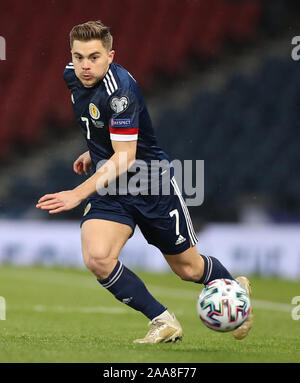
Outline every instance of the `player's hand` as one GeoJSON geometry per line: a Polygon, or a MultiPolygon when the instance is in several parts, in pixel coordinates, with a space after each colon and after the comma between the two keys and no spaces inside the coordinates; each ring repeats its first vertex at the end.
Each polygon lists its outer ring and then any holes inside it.
{"type": "Polygon", "coordinates": [[[52,194],[47,194],[40,198],[36,206],[42,210],[48,210],[50,214],[54,214],[73,209],[74,208],[79,205],[82,201],[78,194],[74,189],[69,191],[64,191],[52,194]]]}
{"type": "Polygon", "coordinates": [[[73,165],[73,169],[76,174],[82,175],[83,171],[87,176],[90,171],[92,166],[92,163],[89,151],[87,151],[81,155],[75,160],[73,165]]]}

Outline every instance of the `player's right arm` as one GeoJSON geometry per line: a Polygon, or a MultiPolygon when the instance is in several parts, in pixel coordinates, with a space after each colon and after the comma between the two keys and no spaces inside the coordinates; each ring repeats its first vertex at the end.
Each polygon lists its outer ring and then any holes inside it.
{"type": "Polygon", "coordinates": [[[92,167],[92,162],[91,157],[89,151],[86,151],[86,152],[82,154],[74,161],[73,165],[73,169],[76,174],[82,175],[83,171],[86,175],[88,175],[92,167]]]}
{"type": "Polygon", "coordinates": [[[40,198],[36,206],[38,208],[44,210],[48,210],[50,214],[59,213],[63,211],[70,210],[77,206],[85,199],[93,194],[98,190],[106,186],[117,177],[128,169],[132,165],[135,160],[136,148],[136,139],[135,141],[115,142],[112,144],[115,152],[106,163],[98,169],[96,173],[95,173],[84,182],[72,190],[63,191],[58,193],[47,194],[40,198]]]}

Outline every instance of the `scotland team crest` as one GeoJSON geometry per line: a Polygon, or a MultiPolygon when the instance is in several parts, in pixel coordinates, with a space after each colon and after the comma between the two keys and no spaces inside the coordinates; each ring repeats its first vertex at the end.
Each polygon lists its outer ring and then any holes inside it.
{"type": "Polygon", "coordinates": [[[96,105],[92,103],[90,103],[89,106],[89,110],[90,116],[94,119],[98,119],[100,116],[100,112],[96,105]]]}
{"type": "Polygon", "coordinates": [[[88,213],[91,208],[91,203],[88,203],[85,208],[83,216],[84,216],[88,213]]]}

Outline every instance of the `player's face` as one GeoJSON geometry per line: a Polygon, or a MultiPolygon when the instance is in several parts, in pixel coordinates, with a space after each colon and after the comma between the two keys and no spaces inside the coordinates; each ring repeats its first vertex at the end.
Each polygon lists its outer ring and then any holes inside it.
{"type": "Polygon", "coordinates": [[[110,64],[113,60],[114,55],[114,51],[108,51],[103,45],[101,40],[79,41],[75,40],[71,51],[72,53],[72,60],[74,64],[75,72],[76,75],[85,87],[90,87],[94,85],[105,76],[110,64]]]}

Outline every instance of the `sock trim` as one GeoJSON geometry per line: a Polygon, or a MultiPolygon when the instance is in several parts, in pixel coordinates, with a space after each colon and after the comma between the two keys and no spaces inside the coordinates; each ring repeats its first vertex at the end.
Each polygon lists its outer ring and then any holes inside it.
{"type": "Polygon", "coordinates": [[[212,271],[212,261],[210,257],[205,255],[201,255],[204,256],[206,258],[207,262],[207,269],[206,276],[203,282],[203,284],[207,283],[207,282],[210,278],[212,271]]]}
{"type": "Polygon", "coordinates": [[[124,267],[121,261],[120,260],[120,265],[116,273],[112,279],[108,282],[104,284],[101,285],[106,288],[106,289],[110,287],[117,282],[117,281],[121,276],[123,272],[124,268],[124,267]]]}
{"type": "Polygon", "coordinates": [[[163,319],[167,319],[172,320],[174,319],[172,315],[172,314],[169,313],[168,309],[165,309],[162,313],[153,318],[152,320],[155,320],[160,318],[163,319]]]}

